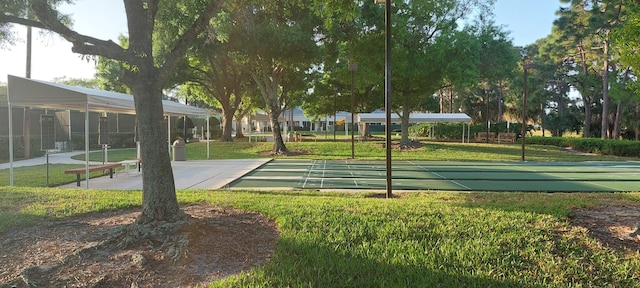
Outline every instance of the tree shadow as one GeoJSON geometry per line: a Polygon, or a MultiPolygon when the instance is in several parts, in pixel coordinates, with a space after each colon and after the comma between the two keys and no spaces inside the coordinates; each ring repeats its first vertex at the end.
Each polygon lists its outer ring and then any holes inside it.
{"type": "MultiPolygon", "coordinates": [[[[266,280],[275,287],[431,287],[543,287],[539,285],[535,285],[507,279],[503,280],[484,276],[474,276],[472,271],[462,271],[462,267],[455,267],[455,263],[446,261],[439,263],[413,263],[408,259],[396,259],[392,254],[382,262],[368,258],[346,254],[326,245],[320,245],[316,243],[304,243],[289,239],[283,239],[279,242],[278,253],[279,257],[274,258],[272,262],[264,267],[266,280]],[[435,265],[439,268],[429,267],[435,265]]],[[[436,251],[424,251],[424,253],[439,253],[436,251]]]]}

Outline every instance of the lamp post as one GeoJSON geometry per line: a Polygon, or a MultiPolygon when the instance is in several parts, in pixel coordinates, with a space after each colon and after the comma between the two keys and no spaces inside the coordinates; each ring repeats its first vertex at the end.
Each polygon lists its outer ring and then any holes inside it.
{"type": "Polygon", "coordinates": [[[358,67],[358,65],[356,64],[348,64],[348,69],[351,73],[351,106],[350,110],[351,116],[351,158],[355,160],[354,145],[354,127],[355,129],[354,120],[354,108],[355,104],[354,93],[354,74],[358,67]]]}
{"type": "Polygon", "coordinates": [[[385,137],[386,159],[386,198],[392,198],[392,173],[391,142],[391,48],[392,50],[391,41],[391,0],[373,0],[377,4],[385,3],[385,115],[385,137]]]}
{"type": "Polygon", "coordinates": [[[527,118],[526,115],[526,111],[527,87],[527,83],[528,69],[535,69],[535,64],[529,62],[528,63],[526,57],[523,61],[524,78],[523,85],[523,92],[522,115],[522,139],[521,147],[522,145],[521,152],[521,161],[524,162],[525,160],[525,154],[526,122],[527,118]]]}

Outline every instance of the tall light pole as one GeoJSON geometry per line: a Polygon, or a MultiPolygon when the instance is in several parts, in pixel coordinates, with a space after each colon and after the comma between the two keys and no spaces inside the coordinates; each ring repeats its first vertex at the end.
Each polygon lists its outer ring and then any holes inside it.
{"type": "Polygon", "coordinates": [[[528,62],[526,57],[523,61],[524,78],[523,85],[523,92],[522,115],[522,139],[521,147],[522,145],[521,152],[521,161],[524,162],[525,160],[525,154],[526,122],[527,119],[526,114],[527,108],[526,110],[527,89],[527,85],[528,69],[535,69],[535,64],[528,62]]]}
{"type": "Polygon", "coordinates": [[[391,142],[391,52],[392,48],[391,43],[391,0],[374,0],[376,4],[385,3],[385,115],[386,113],[385,122],[386,169],[386,198],[392,198],[392,173],[391,142]]]}
{"type": "Polygon", "coordinates": [[[354,122],[354,108],[355,104],[354,93],[354,74],[358,67],[358,65],[356,64],[348,64],[348,69],[351,73],[351,106],[350,110],[351,114],[351,158],[355,160],[354,141],[354,131],[355,127],[354,122]]]}

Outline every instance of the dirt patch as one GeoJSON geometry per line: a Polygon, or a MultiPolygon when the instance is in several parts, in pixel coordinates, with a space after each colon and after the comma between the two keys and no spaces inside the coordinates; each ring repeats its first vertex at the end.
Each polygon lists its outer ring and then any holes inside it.
{"type": "MultiPolygon", "coordinates": [[[[392,150],[400,150],[407,151],[418,150],[424,147],[424,143],[423,143],[419,141],[410,141],[409,143],[405,144],[401,144],[401,143],[397,141],[393,141],[392,140],[391,145],[392,150]]],[[[386,147],[386,143],[380,143],[380,148],[384,148],[386,147]]]]}
{"type": "Polygon", "coordinates": [[[604,206],[579,209],[573,212],[570,218],[573,225],[585,228],[589,231],[589,235],[599,241],[604,245],[622,253],[636,253],[640,252],[640,236],[637,235],[637,226],[640,220],[640,205],[636,206],[604,206]]]}
{"type": "Polygon", "coordinates": [[[188,235],[184,238],[173,239],[168,235],[147,236],[148,241],[122,248],[118,245],[106,245],[118,232],[130,227],[141,209],[129,209],[121,211],[90,214],[29,227],[12,229],[0,235],[0,287],[170,287],[201,286],[216,280],[254,268],[269,260],[275,247],[278,236],[275,223],[256,213],[250,213],[228,208],[214,207],[207,204],[198,204],[182,207],[193,218],[181,225],[175,234],[188,235]],[[183,245],[168,245],[172,241],[183,245]],[[156,239],[165,239],[163,244],[156,239]]]}
{"type": "Polygon", "coordinates": [[[407,144],[402,144],[394,142],[392,142],[392,146],[391,144],[392,149],[397,150],[406,150],[404,151],[411,150],[417,150],[421,149],[424,145],[422,142],[416,141],[411,141],[407,144]]]}

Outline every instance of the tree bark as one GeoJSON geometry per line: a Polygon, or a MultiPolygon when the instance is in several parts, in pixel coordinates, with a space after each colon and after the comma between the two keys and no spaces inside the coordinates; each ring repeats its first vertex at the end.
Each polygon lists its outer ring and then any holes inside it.
{"type": "Polygon", "coordinates": [[[283,140],[282,136],[282,132],[280,127],[280,123],[278,119],[281,113],[280,107],[275,107],[271,105],[269,113],[270,119],[270,123],[272,128],[272,132],[274,144],[272,151],[273,154],[280,155],[287,154],[288,150],[283,140]]]}
{"type": "Polygon", "coordinates": [[[236,115],[236,119],[235,123],[236,127],[236,139],[243,139],[245,138],[243,130],[242,120],[244,117],[244,115],[236,115]]]}
{"type": "Polygon", "coordinates": [[[584,111],[585,109],[585,114],[583,128],[583,138],[589,138],[591,135],[591,131],[590,127],[592,114],[591,111],[591,103],[585,101],[584,104],[585,104],[584,111]]]}
{"type": "Polygon", "coordinates": [[[278,118],[281,114],[283,110],[283,106],[284,97],[279,93],[280,87],[280,81],[284,75],[284,68],[276,66],[273,60],[260,63],[258,63],[258,71],[253,71],[250,69],[245,69],[248,74],[252,77],[266,104],[272,129],[274,145],[272,152],[273,154],[278,155],[286,154],[288,150],[283,140],[278,118]]]}
{"type": "Polygon", "coordinates": [[[223,112],[222,115],[222,123],[223,127],[222,134],[220,140],[222,142],[232,142],[233,140],[232,134],[233,120],[233,115],[235,111],[236,110],[224,105],[222,107],[223,112]]]}
{"type": "MultiPolygon", "coordinates": [[[[410,108],[407,106],[403,105],[402,110],[402,115],[399,115],[401,120],[401,147],[408,147],[410,143],[408,135],[409,122],[410,114],[410,108]]],[[[391,130],[391,127],[386,128],[391,130]]]]}
{"type": "Polygon", "coordinates": [[[186,215],[179,207],[175,191],[175,185],[167,141],[168,136],[164,123],[164,116],[158,111],[163,111],[162,102],[162,89],[158,87],[151,88],[145,83],[153,83],[149,76],[142,75],[132,82],[130,87],[134,95],[137,114],[140,125],[140,134],[142,166],[143,196],[143,203],[142,212],[137,219],[137,223],[146,223],[156,221],[167,221],[172,222],[185,219],[186,215]]]}
{"type": "Polygon", "coordinates": [[[602,118],[601,139],[606,139],[610,138],[609,131],[609,40],[608,42],[609,34],[608,30],[605,35],[604,44],[604,64],[602,77],[603,79],[603,91],[602,114],[602,118]]]}
{"type": "Polygon", "coordinates": [[[620,100],[617,104],[614,123],[613,137],[612,139],[618,140],[620,139],[621,127],[622,109],[622,105],[624,104],[620,100]]]}

